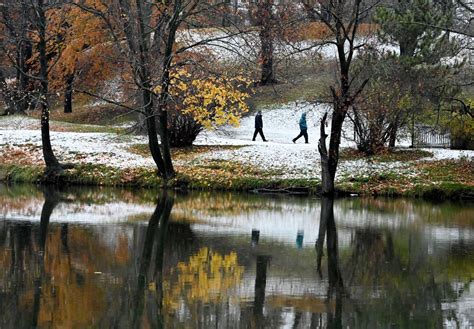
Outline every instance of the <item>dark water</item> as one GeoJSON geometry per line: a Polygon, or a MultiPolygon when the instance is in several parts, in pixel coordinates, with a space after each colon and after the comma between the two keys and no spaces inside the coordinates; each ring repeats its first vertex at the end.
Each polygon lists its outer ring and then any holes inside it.
{"type": "Polygon", "coordinates": [[[419,201],[370,199],[320,200],[316,199],[206,193],[183,195],[101,189],[40,190],[30,186],[0,187],[0,328],[88,328],[435,328],[473,328],[474,321],[474,206],[467,204],[432,204],[419,201]]]}

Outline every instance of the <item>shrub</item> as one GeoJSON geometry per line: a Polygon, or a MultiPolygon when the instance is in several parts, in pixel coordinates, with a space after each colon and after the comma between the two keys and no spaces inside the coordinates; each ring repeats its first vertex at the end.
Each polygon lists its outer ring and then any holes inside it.
{"type": "Polygon", "coordinates": [[[168,127],[170,143],[171,147],[182,147],[191,146],[194,141],[198,135],[203,129],[203,126],[194,119],[192,115],[188,114],[183,114],[179,112],[175,111],[168,114],[168,127]]]}

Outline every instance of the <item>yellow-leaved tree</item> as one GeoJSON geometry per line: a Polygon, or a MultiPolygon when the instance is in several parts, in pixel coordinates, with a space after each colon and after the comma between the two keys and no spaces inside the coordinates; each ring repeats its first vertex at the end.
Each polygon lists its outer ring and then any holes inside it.
{"type": "MultiPolygon", "coordinates": [[[[172,101],[169,109],[168,126],[171,146],[189,146],[203,129],[214,129],[220,126],[227,125],[238,126],[242,115],[249,111],[247,101],[251,88],[252,81],[242,75],[229,76],[225,75],[192,75],[185,69],[180,69],[172,72],[169,91],[172,101]]],[[[156,87],[154,91],[159,94],[160,87],[156,87]]]]}

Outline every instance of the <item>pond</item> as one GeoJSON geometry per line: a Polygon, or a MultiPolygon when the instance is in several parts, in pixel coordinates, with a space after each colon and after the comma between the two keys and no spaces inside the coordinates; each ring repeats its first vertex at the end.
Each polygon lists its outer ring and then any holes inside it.
{"type": "Polygon", "coordinates": [[[0,186],[0,328],[85,328],[368,328],[470,328],[474,325],[474,207],[470,204],[433,204],[417,200],[348,198],[336,200],[226,193],[193,193],[185,194],[98,188],[40,188],[28,185],[0,186]]]}

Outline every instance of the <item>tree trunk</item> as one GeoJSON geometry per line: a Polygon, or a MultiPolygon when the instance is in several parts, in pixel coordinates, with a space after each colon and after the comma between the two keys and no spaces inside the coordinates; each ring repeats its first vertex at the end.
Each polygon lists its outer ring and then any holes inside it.
{"type": "Polygon", "coordinates": [[[327,116],[327,112],[321,121],[321,129],[320,127],[321,134],[318,148],[321,158],[322,182],[322,195],[329,196],[333,196],[335,193],[335,178],[339,156],[339,148],[343,123],[347,110],[336,103],[331,122],[331,133],[329,145],[329,151],[327,150],[326,141],[327,136],[325,132],[325,127],[327,116]]]}
{"type": "MultiPolygon", "coordinates": [[[[171,55],[173,42],[167,44],[166,52],[164,56],[165,60],[161,85],[162,88],[160,98],[157,105],[151,91],[152,87],[150,69],[155,63],[151,62],[157,58],[152,59],[150,50],[148,29],[149,23],[147,23],[149,15],[144,15],[143,10],[148,10],[143,8],[144,3],[140,0],[135,0],[138,22],[138,44],[139,64],[137,68],[140,81],[140,87],[142,91],[144,105],[145,109],[149,142],[149,147],[153,158],[163,179],[167,180],[172,177],[174,173],[171,164],[171,157],[167,135],[167,130],[162,130],[162,118],[163,100],[168,91],[169,75],[169,66],[171,62],[171,55]],[[158,143],[155,116],[157,112],[159,116],[161,144],[163,149],[161,151],[158,143]],[[158,112],[154,110],[158,104],[158,112]],[[163,147],[168,142],[168,147],[163,147]]],[[[128,36],[130,44],[131,40],[132,36],[128,36]]],[[[174,34],[173,34],[172,39],[174,42],[174,34]]],[[[167,123],[163,126],[167,127],[167,123]]]]}
{"type": "Polygon", "coordinates": [[[12,98],[12,93],[6,82],[5,77],[2,70],[0,68],[0,92],[4,101],[5,105],[5,109],[3,113],[0,115],[10,115],[14,113],[15,111],[15,103],[12,98]]]}
{"type": "Polygon", "coordinates": [[[28,62],[32,56],[33,51],[33,47],[27,36],[25,30],[23,37],[23,39],[18,46],[16,64],[18,65],[17,72],[17,88],[16,112],[23,113],[30,109],[31,105],[30,103],[31,99],[29,91],[30,78],[24,73],[29,71],[29,66],[28,62]]]}
{"type": "Polygon", "coordinates": [[[153,159],[158,169],[160,177],[165,177],[166,175],[165,165],[163,159],[158,141],[157,131],[156,127],[156,123],[153,108],[153,104],[151,92],[147,89],[142,89],[144,107],[146,115],[146,123],[149,149],[153,159]]]}
{"type": "MultiPolygon", "coordinates": [[[[261,58],[261,76],[260,85],[266,85],[273,84],[277,82],[275,78],[273,67],[273,42],[270,37],[261,37],[262,47],[261,53],[262,51],[261,58]]],[[[264,34],[263,30],[261,34],[264,34]]]]}
{"type": "MultiPolygon", "coordinates": [[[[331,132],[329,144],[329,150],[327,150],[325,142],[326,136],[325,132],[326,114],[321,121],[321,134],[319,148],[321,157],[322,177],[322,194],[325,196],[333,196],[335,192],[334,182],[339,158],[339,149],[342,131],[343,122],[350,106],[353,102],[353,98],[349,93],[350,86],[349,77],[349,70],[354,48],[350,49],[346,58],[345,44],[345,40],[341,38],[341,22],[336,23],[338,33],[336,34],[337,44],[337,50],[339,62],[340,73],[339,80],[339,87],[337,91],[334,87],[331,87],[334,108],[331,123],[331,132]]],[[[366,82],[364,82],[361,87],[362,89],[366,82]]]]}
{"type": "Polygon", "coordinates": [[[48,98],[48,63],[46,51],[46,20],[43,0],[38,0],[37,10],[38,20],[38,24],[37,22],[39,40],[38,44],[40,67],[40,73],[39,77],[40,81],[40,93],[39,97],[41,112],[41,125],[42,145],[44,160],[48,171],[59,171],[61,168],[59,163],[53,152],[50,139],[49,118],[50,111],[49,107],[48,98]]]}
{"type": "Polygon", "coordinates": [[[168,127],[168,113],[166,109],[161,109],[159,117],[160,123],[160,131],[161,145],[163,153],[163,157],[165,168],[166,178],[168,179],[173,177],[175,173],[174,172],[172,161],[170,146],[168,127]]]}
{"type": "Polygon", "coordinates": [[[171,29],[167,37],[168,41],[165,46],[162,76],[161,83],[161,92],[158,100],[161,144],[163,153],[163,158],[165,166],[166,179],[172,178],[175,174],[172,162],[168,128],[168,106],[169,96],[170,74],[170,68],[172,60],[173,44],[174,44],[176,29],[171,29]]]}
{"type": "Polygon", "coordinates": [[[274,32],[272,27],[273,23],[273,15],[272,10],[273,0],[266,0],[260,2],[258,9],[258,14],[261,27],[260,33],[259,35],[261,43],[261,54],[260,58],[261,64],[261,77],[260,84],[263,85],[273,84],[277,82],[276,81],[273,66],[273,58],[274,46],[273,44],[274,32]]]}
{"type": "Polygon", "coordinates": [[[322,174],[321,172],[322,182],[322,195],[326,195],[330,194],[334,192],[334,182],[330,179],[329,162],[329,157],[327,149],[326,142],[327,135],[325,132],[325,127],[327,116],[326,112],[321,121],[320,126],[320,138],[318,146],[319,151],[321,159],[321,168],[322,174]]]}
{"type": "Polygon", "coordinates": [[[394,148],[395,146],[397,134],[398,128],[397,130],[397,125],[393,125],[395,126],[391,127],[389,134],[389,148],[394,148]]]}
{"type": "Polygon", "coordinates": [[[413,111],[411,119],[411,143],[410,147],[413,148],[415,147],[415,141],[416,143],[415,134],[415,116],[413,111]]]}
{"type": "Polygon", "coordinates": [[[73,84],[75,76],[74,72],[66,77],[66,87],[64,95],[64,113],[72,113],[72,102],[73,88],[73,84]]]}

